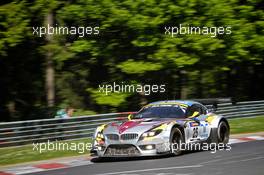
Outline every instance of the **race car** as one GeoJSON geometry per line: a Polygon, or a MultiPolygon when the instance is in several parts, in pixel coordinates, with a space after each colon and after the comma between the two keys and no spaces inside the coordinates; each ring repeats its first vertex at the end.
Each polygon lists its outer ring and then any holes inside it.
{"type": "Polygon", "coordinates": [[[161,101],[151,103],[145,106],[138,112],[132,115],[129,115],[127,120],[113,122],[99,126],[95,131],[94,135],[93,148],[91,154],[96,155],[100,158],[107,157],[123,157],[146,156],[151,156],[167,154],[179,155],[183,152],[181,144],[189,145],[193,143],[203,144],[204,143],[227,144],[229,140],[230,129],[227,119],[222,116],[215,114],[211,111],[203,104],[195,101],[173,100],[161,101]]]}

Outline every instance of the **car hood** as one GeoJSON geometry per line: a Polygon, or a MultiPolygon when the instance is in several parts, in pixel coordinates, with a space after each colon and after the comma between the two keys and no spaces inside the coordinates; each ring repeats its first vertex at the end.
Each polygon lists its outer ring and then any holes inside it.
{"type": "Polygon", "coordinates": [[[105,128],[103,133],[106,134],[110,134],[108,133],[115,134],[132,133],[136,133],[140,134],[145,132],[151,129],[164,123],[167,123],[174,120],[170,119],[136,119],[134,120],[119,122],[115,122],[108,124],[105,128]]]}

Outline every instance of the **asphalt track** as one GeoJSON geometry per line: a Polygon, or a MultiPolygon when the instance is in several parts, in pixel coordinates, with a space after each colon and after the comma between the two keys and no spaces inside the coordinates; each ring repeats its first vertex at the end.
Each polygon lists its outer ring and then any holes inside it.
{"type": "Polygon", "coordinates": [[[95,162],[88,165],[62,169],[46,171],[32,174],[37,175],[264,175],[264,141],[254,141],[250,142],[240,143],[231,145],[232,149],[229,151],[218,151],[215,153],[211,153],[210,151],[206,151],[187,153],[177,157],[166,156],[153,158],[133,158],[100,162],[95,162]]]}

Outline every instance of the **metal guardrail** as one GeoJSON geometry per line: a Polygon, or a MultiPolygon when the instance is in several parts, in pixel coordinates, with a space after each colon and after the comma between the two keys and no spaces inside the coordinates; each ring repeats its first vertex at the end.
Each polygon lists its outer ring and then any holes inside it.
{"type": "MultiPolygon", "coordinates": [[[[32,143],[36,143],[49,141],[62,140],[70,140],[82,138],[87,138],[92,137],[94,131],[97,126],[101,124],[117,120],[121,117],[127,116],[131,112],[126,112],[124,113],[114,113],[94,115],[86,116],[82,116],[64,119],[53,119],[33,120],[13,122],[4,123],[0,123],[0,147],[14,146],[18,146],[32,143]]],[[[224,116],[228,118],[251,117],[252,116],[264,115],[264,100],[260,101],[252,101],[238,102],[235,104],[230,103],[226,103],[218,104],[218,107],[216,113],[224,116]]]]}
{"type": "Polygon", "coordinates": [[[0,123],[0,147],[14,146],[25,145],[25,144],[41,142],[60,140],[68,140],[82,138],[87,138],[92,137],[94,130],[98,125],[112,121],[116,120],[120,117],[127,116],[129,113],[111,113],[107,114],[94,115],[86,116],[82,116],[70,118],[62,119],[53,119],[33,120],[13,122],[4,123],[0,123]]]}

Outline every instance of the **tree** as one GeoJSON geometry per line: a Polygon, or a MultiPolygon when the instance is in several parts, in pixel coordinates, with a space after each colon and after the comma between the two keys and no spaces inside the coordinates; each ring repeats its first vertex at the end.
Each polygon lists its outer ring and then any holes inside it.
{"type": "Polygon", "coordinates": [[[54,104],[54,93],[56,100],[55,109],[70,104],[83,110],[100,112],[135,110],[139,109],[142,104],[149,101],[184,98],[231,97],[241,100],[263,99],[264,95],[262,82],[264,78],[263,60],[264,30],[262,1],[214,0],[207,1],[185,0],[177,1],[163,0],[159,1],[153,0],[148,1],[136,0],[117,1],[109,0],[96,1],[92,0],[60,1],[56,0],[48,1],[42,0],[30,1],[26,0],[20,1],[14,0],[9,3],[2,2],[0,8],[0,71],[1,114],[13,116],[13,120],[43,117],[43,115],[32,115],[54,104]],[[41,37],[32,34],[32,27],[43,26],[45,20],[54,18],[48,23],[59,26],[92,27],[99,26],[100,31],[99,35],[87,35],[83,37],[76,35],[57,35],[41,37]],[[153,93],[147,96],[137,93],[113,93],[107,96],[99,91],[98,85],[114,83],[112,82],[132,84],[166,84],[166,92],[158,94],[153,93]],[[209,27],[231,27],[231,34],[215,35],[201,35],[197,34],[173,35],[165,34],[165,27],[178,27],[182,26],[209,27]],[[50,93],[46,94],[45,87],[50,87],[50,93]],[[50,100],[48,105],[45,98],[50,100]],[[51,84],[55,80],[55,84],[51,84]]]}
{"type": "MultiPolygon", "coordinates": [[[[53,54],[52,50],[48,50],[46,54],[46,83],[47,97],[47,101],[48,107],[53,107],[55,104],[55,84],[54,80],[55,76],[54,69],[53,61],[52,56],[53,58],[53,54]]],[[[50,26],[54,26],[53,17],[52,11],[49,11],[46,18],[46,24],[50,26]]],[[[48,43],[52,43],[52,34],[47,34],[46,37],[46,39],[48,43]]]]}

